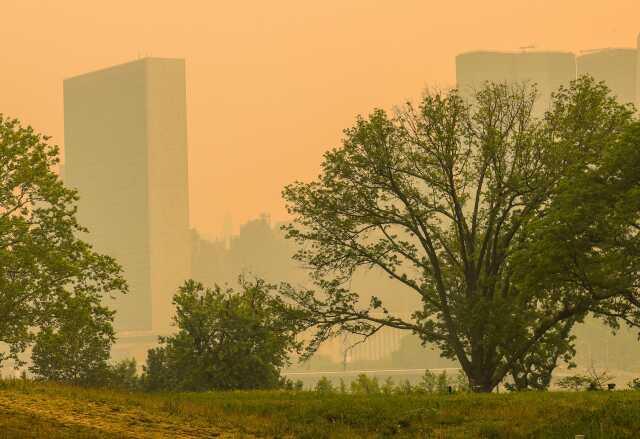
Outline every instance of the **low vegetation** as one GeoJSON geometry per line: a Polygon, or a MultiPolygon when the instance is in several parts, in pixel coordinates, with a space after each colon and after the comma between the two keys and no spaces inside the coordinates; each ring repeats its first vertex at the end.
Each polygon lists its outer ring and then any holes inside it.
{"type": "Polygon", "coordinates": [[[386,394],[297,391],[246,391],[155,394],[86,388],[48,383],[15,380],[0,382],[0,438],[61,437],[109,438],[116,437],[275,437],[320,438],[399,437],[481,438],[539,438],[572,437],[580,433],[589,438],[634,438],[640,429],[640,392],[633,391],[599,392],[528,392],[481,394],[462,392],[451,394],[420,392],[386,394]]]}

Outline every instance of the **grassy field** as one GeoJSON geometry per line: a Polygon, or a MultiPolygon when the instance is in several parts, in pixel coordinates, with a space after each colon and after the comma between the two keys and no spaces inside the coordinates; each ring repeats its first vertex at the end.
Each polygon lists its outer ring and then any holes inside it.
{"type": "Polygon", "coordinates": [[[560,392],[476,395],[465,394],[451,395],[323,395],[313,392],[243,392],[184,394],[154,394],[130,393],[99,389],[84,389],[67,386],[19,381],[2,381],[0,385],[0,438],[147,438],[166,437],[187,438],[210,437],[232,438],[253,437],[335,438],[382,437],[474,438],[574,438],[576,434],[584,434],[586,438],[640,438],[640,391],[564,393],[560,392]]]}

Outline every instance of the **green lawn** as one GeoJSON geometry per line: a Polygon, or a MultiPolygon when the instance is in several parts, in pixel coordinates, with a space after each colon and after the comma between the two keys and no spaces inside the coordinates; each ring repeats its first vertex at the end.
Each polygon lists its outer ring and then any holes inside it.
{"type": "Polygon", "coordinates": [[[322,395],[312,392],[265,391],[187,394],[145,394],[16,381],[0,382],[0,438],[44,437],[48,438],[77,437],[97,438],[130,437],[286,437],[307,438],[398,437],[471,438],[573,438],[577,434],[584,434],[586,438],[640,438],[640,392],[629,391],[572,393],[562,392],[474,395],[469,394],[447,395],[322,395]]]}

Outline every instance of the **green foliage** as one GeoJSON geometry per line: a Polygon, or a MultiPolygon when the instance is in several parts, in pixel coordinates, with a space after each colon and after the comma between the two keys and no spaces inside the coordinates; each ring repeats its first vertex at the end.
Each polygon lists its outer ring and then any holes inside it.
{"type": "Polygon", "coordinates": [[[347,393],[347,388],[346,383],[345,383],[343,378],[340,378],[339,385],[339,392],[340,394],[344,394],[347,393]]]}
{"type": "Polygon", "coordinates": [[[128,390],[136,390],[140,388],[140,379],[137,370],[137,361],[132,357],[131,359],[124,359],[113,364],[109,365],[108,382],[109,387],[114,388],[128,390]]]}
{"type": "Polygon", "coordinates": [[[437,381],[437,376],[432,372],[427,369],[421,378],[421,381],[418,385],[420,389],[426,391],[424,392],[432,393],[436,391],[437,381]]]}
{"type": "Polygon", "coordinates": [[[455,386],[456,391],[461,392],[467,392],[471,390],[470,385],[468,378],[464,372],[463,370],[459,370],[453,382],[454,388],[455,386]]]}
{"type": "Polygon", "coordinates": [[[571,375],[559,379],[557,383],[559,387],[568,390],[572,390],[576,391],[585,390],[589,387],[591,381],[588,376],[584,375],[571,375]]]}
{"type": "Polygon", "coordinates": [[[45,326],[36,336],[32,354],[32,364],[29,368],[36,378],[72,384],[93,386],[106,385],[109,381],[109,371],[108,362],[112,343],[116,340],[112,326],[113,312],[86,297],[77,296],[66,300],[54,308],[55,324],[45,326]]]}
{"type": "Polygon", "coordinates": [[[437,375],[427,369],[419,382],[412,391],[431,393],[438,393],[442,394],[449,393],[449,387],[452,391],[465,392],[469,390],[468,379],[462,370],[454,377],[449,377],[445,369],[437,375]]]}
{"type": "Polygon", "coordinates": [[[327,378],[323,376],[319,379],[314,388],[315,391],[321,394],[330,394],[335,393],[335,389],[331,381],[327,378]]]}
{"type": "Polygon", "coordinates": [[[212,289],[205,288],[202,284],[189,280],[182,286],[174,297],[176,308],[175,321],[178,331],[174,336],[160,338],[160,347],[149,350],[143,376],[144,387],[151,390],[191,390],[275,388],[281,385],[280,369],[288,363],[288,355],[297,351],[301,345],[295,339],[300,329],[296,313],[275,294],[277,287],[265,283],[261,280],[251,282],[240,279],[240,291],[224,290],[217,285],[212,289]]]}
{"type": "MultiPolygon", "coordinates": [[[[0,342],[9,349],[0,353],[0,363],[9,358],[19,363],[19,354],[27,348],[41,329],[46,332],[59,325],[56,320],[61,304],[70,301],[74,307],[77,301],[95,303],[106,293],[126,292],[127,286],[121,275],[121,268],[112,258],[95,253],[90,246],[78,238],[88,231],[76,222],[77,192],[66,187],[52,170],[58,163],[58,148],[48,143],[48,138],[20,125],[18,120],[5,118],[0,113],[0,317],[0,342]]],[[[97,319],[103,318],[107,310],[101,310],[97,319]]],[[[41,340],[49,336],[43,335],[41,340]]]]}
{"type": "Polygon", "coordinates": [[[304,383],[300,380],[298,380],[284,379],[281,383],[281,387],[286,390],[293,391],[302,391],[304,387],[304,383]]]}
{"type": "Polygon", "coordinates": [[[381,392],[385,395],[390,395],[394,393],[395,391],[395,385],[392,378],[391,377],[387,377],[384,382],[381,388],[381,392]]]}
{"type": "Polygon", "coordinates": [[[591,313],[606,319],[613,327],[619,320],[637,321],[640,299],[637,286],[640,202],[638,145],[640,134],[632,109],[618,104],[605,85],[584,76],[554,94],[550,110],[541,119],[532,116],[537,92],[529,87],[488,84],[466,101],[457,90],[425,95],[417,106],[409,104],[394,117],[379,109],[346,130],[342,146],[326,153],[318,180],[286,186],[282,194],[295,221],[284,229],[300,246],[296,258],[312,268],[318,291],[289,291],[289,296],[306,314],[306,326],[317,331],[307,349],[314,351],[322,341],[345,332],[368,336],[385,326],[412,331],[427,345],[436,346],[445,358],[456,359],[468,377],[473,391],[490,391],[508,375],[522,388],[545,388],[558,361],[570,361],[574,351],[571,328],[591,313]],[[348,286],[355,272],[377,269],[417,295],[422,304],[409,318],[393,314],[375,295],[368,302],[348,286]]]}
{"type": "Polygon", "coordinates": [[[398,394],[411,394],[414,390],[414,388],[409,381],[410,380],[404,380],[403,382],[398,385],[395,389],[395,393],[398,394]]]}
{"type": "Polygon", "coordinates": [[[350,387],[350,392],[353,394],[368,395],[377,394],[381,393],[380,385],[376,377],[371,378],[364,374],[359,374],[355,380],[351,382],[350,387]]]}
{"type": "Polygon", "coordinates": [[[628,386],[630,389],[640,391],[640,378],[634,378],[630,383],[629,381],[628,386]]]}
{"type": "Polygon", "coordinates": [[[591,367],[586,374],[577,374],[561,378],[557,383],[560,388],[577,391],[584,390],[592,390],[590,391],[604,390],[606,384],[614,378],[605,371],[598,372],[595,368],[591,367]]]}
{"type": "Polygon", "coordinates": [[[572,359],[576,352],[574,344],[575,336],[569,334],[577,319],[568,319],[562,323],[548,330],[530,350],[517,360],[513,361],[510,372],[513,382],[506,385],[509,390],[519,391],[530,390],[547,390],[550,385],[553,371],[560,360],[564,361],[570,367],[574,366],[572,359]]]}

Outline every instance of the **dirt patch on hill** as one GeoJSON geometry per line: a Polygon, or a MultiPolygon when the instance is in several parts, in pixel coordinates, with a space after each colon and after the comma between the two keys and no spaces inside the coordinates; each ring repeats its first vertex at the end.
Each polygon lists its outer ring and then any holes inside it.
{"type": "Polygon", "coordinates": [[[28,414],[39,419],[48,420],[55,424],[74,425],[121,437],[132,438],[173,438],[180,439],[203,438],[241,438],[250,437],[243,433],[224,431],[220,428],[210,425],[199,424],[194,421],[186,425],[183,420],[148,412],[140,408],[115,405],[111,403],[68,399],[59,397],[49,394],[4,392],[0,391],[0,411],[28,414]]]}

